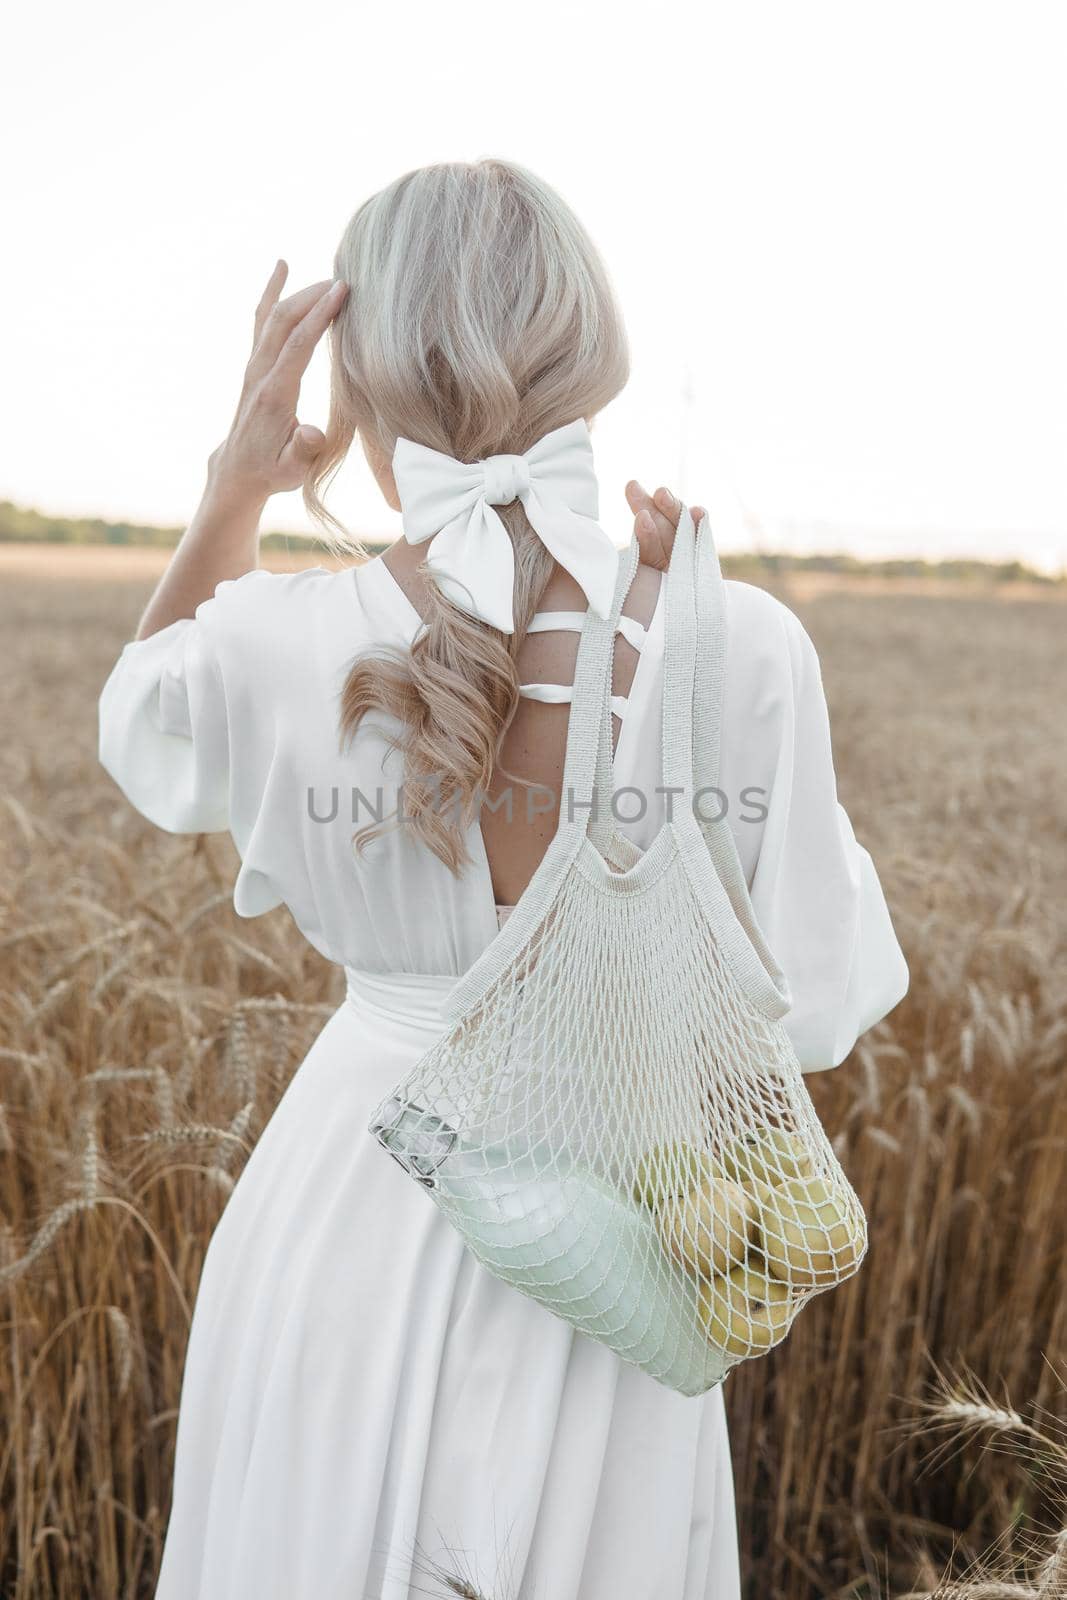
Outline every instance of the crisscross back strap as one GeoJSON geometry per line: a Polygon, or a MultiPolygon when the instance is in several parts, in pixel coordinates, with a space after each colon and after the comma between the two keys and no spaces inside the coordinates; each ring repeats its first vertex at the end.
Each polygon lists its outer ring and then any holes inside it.
{"type": "MultiPolygon", "coordinates": [[[[578,611],[545,611],[534,614],[526,630],[528,634],[553,631],[566,631],[581,632],[586,614],[578,611]]],[[[615,630],[622,635],[632,647],[640,652],[645,644],[648,629],[635,618],[620,613],[615,630]]]]}
{"type": "MultiPolygon", "coordinates": [[[[534,615],[526,630],[528,634],[559,631],[581,632],[585,621],[585,612],[559,610],[539,612],[534,615]]],[[[523,697],[540,703],[557,704],[570,703],[574,685],[549,682],[520,683],[519,692],[523,697]]],[[[647,639],[647,628],[634,618],[619,614],[615,628],[638,653],[642,651],[647,639]]],[[[612,694],[611,712],[621,720],[625,717],[629,702],[629,696],[612,694]]]]}
{"type": "MultiPolygon", "coordinates": [[[[544,704],[566,704],[572,700],[572,685],[547,682],[537,682],[520,685],[519,692],[523,697],[544,704]]],[[[628,697],[612,694],[611,699],[612,712],[621,719],[625,716],[628,704],[628,697]]]]}

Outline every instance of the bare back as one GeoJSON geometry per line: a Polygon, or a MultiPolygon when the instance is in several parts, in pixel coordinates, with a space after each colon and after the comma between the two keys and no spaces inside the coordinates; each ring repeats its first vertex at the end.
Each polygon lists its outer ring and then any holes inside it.
{"type": "MultiPolygon", "coordinates": [[[[568,702],[553,703],[524,694],[502,743],[501,756],[480,821],[496,902],[504,907],[516,904],[541,860],[558,825],[569,706],[568,702]]],[[[541,595],[536,621],[554,622],[553,614],[564,613],[570,624],[527,633],[520,647],[517,661],[522,686],[571,685],[578,645],[577,626],[588,605],[579,583],[557,565],[541,595]]],[[[426,581],[416,570],[425,553],[400,541],[382,558],[418,613],[426,614],[426,581]]],[[[662,574],[656,568],[640,565],[623,608],[623,615],[641,626],[631,634],[638,639],[651,620],[658,598],[662,574]]],[[[621,631],[616,638],[612,692],[622,702],[630,690],[641,652],[621,631]]],[[[613,740],[617,741],[621,717],[612,718],[613,740]]]]}

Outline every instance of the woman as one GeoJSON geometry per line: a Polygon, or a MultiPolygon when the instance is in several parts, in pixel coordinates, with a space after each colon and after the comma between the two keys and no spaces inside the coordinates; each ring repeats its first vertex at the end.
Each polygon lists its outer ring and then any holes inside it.
{"type": "MultiPolygon", "coordinates": [[[[212,456],[204,499],[101,696],[100,758],[135,806],[163,829],[230,832],[241,855],[234,905],[246,917],[285,904],[312,945],[347,971],[347,996],[294,1076],[235,1187],[207,1251],[189,1343],[180,1411],[173,1505],[158,1590],[160,1600],[299,1600],[405,1596],[419,1589],[419,1561],[450,1549],[491,1600],[728,1600],[739,1593],[732,1484],[721,1388],[693,1400],[669,1391],[485,1272],[430,1202],[366,1132],[372,1110],[441,1031],[444,999],[524,890],[556,826],[576,626],[614,584],[616,548],[600,528],[587,425],[621,390],[629,372],[624,333],[604,269],[580,224],[552,189],[512,163],[485,161],[412,171],[366,202],[349,223],[336,257],[337,280],[279,300],[286,269],[278,263],[256,315],[254,348],[230,435],[212,456]],[[376,560],[282,576],[257,569],[257,525],[269,494],[303,484],[306,504],[325,523],[321,489],[358,436],[388,504],[404,513],[405,538],[376,560]],[[327,433],[296,420],[300,375],[328,327],[334,361],[327,433]]],[[[818,660],[797,618],[761,590],[730,582],[721,786],[760,925],[793,990],[790,1033],[805,1069],[830,1068],[903,995],[908,978],[872,864],[838,805],[818,660]]],[[[635,481],[626,490],[644,552],[615,642],[615,781],[644,799],[622,830],[644,847],[664,817],[658,774],[663,609],[659,582],[680,507],[664,489],[651,501],[635,481]]]]}

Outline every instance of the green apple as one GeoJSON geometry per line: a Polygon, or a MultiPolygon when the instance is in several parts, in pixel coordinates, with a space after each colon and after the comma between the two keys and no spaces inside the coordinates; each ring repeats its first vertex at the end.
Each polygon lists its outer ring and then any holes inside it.
{"type": "Polygon", "coordinates": [[[699,1311],[706,1335],[710,1342],[729,1356],[743,1358],[768,1350],[783,1338],[791,1323],[796,1310],[787,1286],[752,1263],[735,1267],[728,1275],[713,1277],[702,1282],[699,1293],[699,1311]]]}
{"type": "Polygon", "coordinates": [[[726,1273],[736,1264],[745,1260],[757,1231],[759,1211],[755,1199],[727,1177],[721,1169],[715,1169],[703,1176],[687,1194],[670,1199],[657,1208],[656,1217],[665,1249],[682,1266],[703,1276],[726,1273]]]}
{"type": "Polygon", "coordinates": [[[852,1274],[862,1257],[867,1242],[864,1217],[851,1191],[820,1178],[798,1178],[775,1188],[764,1184],[758,1192],[760,1245],[772,1275],[793,1287],[814,1288],[831,1286],[852,1274]]]}
{"type": "Polygon", "coordinates": [[[738,1140],[725,1155],[724,1164],[727,1175],[752,1190],[759,1184],[777,1186],[791,1179],[812,1177],[815,1169],[810,1154],[801,1136],[783,1129],[770,1129],[765,1132],[738,1140]]]}
{"type": "Polygon", "coordinates": [[[655,1210],[666,1200],[687,1194],[711,1169],[710,1159],[691,1144],[680,1142],[673,1145],[656,1146],[644,1155],[637,1164],[632,1191],[638,1202],[655,1210]]]}

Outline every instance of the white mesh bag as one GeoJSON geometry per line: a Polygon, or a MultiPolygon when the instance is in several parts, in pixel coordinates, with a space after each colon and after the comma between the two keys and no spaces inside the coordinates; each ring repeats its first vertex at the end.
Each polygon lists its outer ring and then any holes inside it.
{"type": "Polygon", "coordinates": [[[612,821],[611,678],[616,623],[637,562],[636,542],[622,554],[612,616],[586,615],[576,661],[559,828],[531,882],[497,937],[451,991],[448,1029],[377,1109],[369,1128],[447,1216],[488,1270],[669,1387],[691,1396],[709,1389],[735,1364],[780,1342],[804,1302],[855,1272],[866,1249],[865,1217],[816,1116],[782,1018],[790,1003],[787,986],[756,924],[728,821],[702,821],[717,774],[725,641],[723,582],[706,516],[697,535],[687,509],[682,515],[667,578],[663,691],[663,783],[674,798],[664,826],[644,853],[618,832],[612,821]]]}

